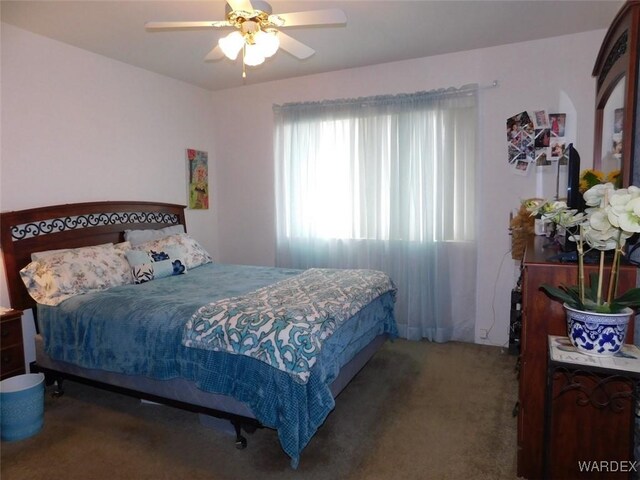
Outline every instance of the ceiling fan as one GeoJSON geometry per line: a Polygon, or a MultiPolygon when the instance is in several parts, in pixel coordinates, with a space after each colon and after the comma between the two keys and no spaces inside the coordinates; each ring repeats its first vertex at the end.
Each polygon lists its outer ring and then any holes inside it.
{"type": "Polygon", "coordinates": [[[208,28],[234,28],[233,32],[219,39],[218,44],[206,55],[205,60],[217,60],[226,57],[234,61],[242,50],[243,77],[246,77],[245,65],[254,66],[259,65],[278,51],[279,47],[300,59],[305,59],[316,53],[313,49],[281,31],[281,29],[289,27],[324,25],[346,25],[346,15],[341,9],[330,9],[289,13],[272,14],[272,8],[267,2],[259,0],[226,0],[226,20],[204,21],[188,21],[146,22],[145,27],[149,31],[158,30],[208,28]]]}

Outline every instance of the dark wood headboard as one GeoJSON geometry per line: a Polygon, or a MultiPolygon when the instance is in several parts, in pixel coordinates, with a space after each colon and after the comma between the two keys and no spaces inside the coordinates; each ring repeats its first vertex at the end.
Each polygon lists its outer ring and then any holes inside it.
{"type": "Polygon", "coordinates": [[[178,224],[186,225],[184,213],[185,206],[173,204],[145,202],[110,201],[108,202],[93,202],[59,205],[18,211],[4,212],[0,214],[0,245],[4,262],[11,307],[22,310],[34,307],[35,303],[28,293],[20,277],[19,271],[31,261],[31,253],[55,249],[74,248],[107,243],[117,243],[124,240],[124,229],[155,229],[178,224]]]}

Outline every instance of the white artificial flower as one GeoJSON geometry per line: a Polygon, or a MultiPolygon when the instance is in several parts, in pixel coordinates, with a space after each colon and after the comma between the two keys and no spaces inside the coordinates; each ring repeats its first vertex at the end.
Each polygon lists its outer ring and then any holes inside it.
{"type": "Polygon", "coordinates": [[[569,229],[578,226],[586,220],[586,214],[581,212],[579,213],[575,210],[561,210],[557,212],[553,218],[553,221],[564,228],[569,229]]]}
{"type": "Polygon", "coordinates": [[[640,188],[634,186],[616,190],[612,183],[595,185],[583,194],[586,205],[591,207],[580,213],[567,207],[566,203],[561,201],[541,201],[537,199],[529,204],[530,208],[547,221],[552,222],[567,230],[570,238],[577,241],[583,239],[590,247],[600,250],[611,250],[624,245],[626,241],[633,233],[640,232],[640,188]],[[579,226],[583,227],[582,236],[577,232],[579,226]]]}
{"type": "Polygon", "coordinates": [[[548,210],[550,212],[557,212],[565,210],[568,208],[567,203],[564,201],[555,201],[550,204],[549,203],[548,210]]]}
{"type": "Polygon", "coordinates": [[[632,185],[627,188],[629,194],[631,195],[632,199],[640,197],[640,187],[634,186],[632,185]]]}
{"type": "Polygon", "coordinates": [[[609,194],[608,201],[609,201],[609,205],[613,206],[626,205],[632,198],[631,193],[626,189],[618,189],[620,190],[615,190],[609,194]]]}
{"type": "Polygon", "coordinates": [[[535,199],[530,199],[523,202],[525,209],[529,212],[530,216],[539,217],[542,213],[543,208],[548,203],[542,199],[533,198],[535,199]]]}
{"type": "Polygon", "coordinates": [[[539,210],[542,218],[549,221],[553,221],[554,223],[558,223],[556,219],[565,212],[570,212],[567,207],[566,202],[560,201],[556,201],[554,202],[547,202],[542,205],[539,210]]]}
{"type": "Polygon", "coordinates": [[[618,227],[625,233],[635,233],[640,232],[640,197],[630,200],[618,214],[618,210],[610,209],[617,214],[618,227]]]}
{"type": "Polygon", "coordinates": [[[530,212],[534,211],[540,208],[545,202],[543,199],[535,198],[531,198],[533,199],[529,199],[522,202],[526,210],[530,212]]]}
{"type": "Polygon", "coordinates": [[[619,229],[613,226],[609,220],[606,210],[601,208],[589,209],[588,220],[584,226],[583,231],[584,240],[593,248],[600,250],[611,250],[616,248],[619,236],[619,229]]]}
{"type": "Polygon", "coordinates": [[[583,195],[586,205],[593,207],[598,207],[602,208],[606,206],[608,197],[615,191],[615,186],[611,183],[604,184],[599,184],[595,185],[585,192],[583,195]]]}
{"type": "MultiPolygon", "coordinates": [[[[558,231],[566,230],[571,240],[578,242],[578,257],[582,265],[587,250],[584,246],[583,241],[592,249],[603,251],[615,250],[614,265],[624,253],[622,248],[628,238],[640,231],[640,187],[631,186],[617,191],[612,183],[594,185],[582,195],[588,208],[582,213],[577,213],[560,204],[545,202],[539,210],[543,212],[542,216],[558,225],[558,231]]],[[[613,292],[602,292],[602,283],[598,283],[597,293],[588,298],[584,277],[581,276],[579,288],[581,299],[576,302],[577,307],[591,309],[590,304],[592,303],[602,310],[614,306],[613,292]]],[[[604,274],[604,256],[600,255],[601,261],[598,271],[599,278],[602,279],[604,274]]],[[[610,268],[616,279],[620,271],[610,268]]],[[[634,295],[639,294],[638,289],[634,289],[634,295]]]]}
{"type": "Polygon", "coordinates": [[[590,227],[601,232],[614,228],[608,218],[607,211],[601,208],[590,209],[589,216],[589,221],[588,223],[590,227]]]}
{"type": "Polygon", "coordinates": [[[617,229],[613,230],[599,230],[588,226],[583,229],[583,238],[589,246],[598,250],[606,251],[615,249],[618,244],[618,233],[617,229]]]}

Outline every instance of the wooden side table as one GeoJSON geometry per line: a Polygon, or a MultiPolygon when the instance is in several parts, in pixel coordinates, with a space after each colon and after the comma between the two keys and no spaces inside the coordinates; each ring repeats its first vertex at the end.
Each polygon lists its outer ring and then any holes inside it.
{"type": "MultiPolygon", "coordinates": [[[[543,479],[544,429],[545,388],[547,374],[548,342],[548,335],[567,336],[566,314],[560,302],[552,301],[540,288],[541,284],[561,285],[572,285],[577,283],[578,271],[577,264],[552,261],[550,257],[561,252],[555,247],[547,245],[548,240],[541,236],[531,236],[524,257],[522,275],[522,314],[521,349],[519,377],[518,446],[518,460],[517,475],[532,480],[543,479]]],[[[636,286],[637,268],[633,265],[621,266],[618,291],[625,291],[636,286]]],[[[634,322],[629,322],[626,341],[634,344],[634,322]]],[[[585,265],[585,276],[598,271],[598,265],[585,265]]],[[[572,430],[577,433],[576,427],[566,427],[572,430]]],[[[604,281],[609,281],[606,273],[604,281]]]]}
{"type": "Polygon", "coordinates": [[[634,434],[636,404],[640,385],[640,348],[626,343],[617,355],[608,357],[598,357],[582,354],[573,347],[567,337],[548,335],[548,361],[544,425],[544,479],[617,478],[633,478],[640,465],[634,458],[634,434]]]}
{"type": "Polygon", "coordinates": [[[3,309],[0,315],[0,380],[16,375],[25,373],[24,352],[22,330],[22,310],[3,309]]]}

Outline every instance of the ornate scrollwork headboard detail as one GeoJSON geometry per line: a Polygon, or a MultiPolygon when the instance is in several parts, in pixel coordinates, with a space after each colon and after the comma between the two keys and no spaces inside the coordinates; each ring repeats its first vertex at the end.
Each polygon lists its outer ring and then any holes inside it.
{"type": "Polygon", "coordinates": [[[166,224],[173,225],[178,224],[178,216],[174,214],[158,212],[119,212],[115,213],[101,213],[61,217],[35,222],[31,222],[19,225],[15,225],[11,227],[11,236],[13,241],[17,241],[42,235],[46,235],[59,232],[75,230],[85,228],[107,225],[150,224],[166,224]]]}
{"type": "Polygon", "coordinates": [[[148,202],[91,202],[44,207],[19,211],[6,212],[0,213],[0,245],[3,257],[11,307],[18,309],[33,308],[34,302],[28,294],[18,272],[31,261],[31,253],[40,251],[65,248],[74,248],[111,242],[116,243],[124,240],[124,231],[131,229],[153,229],[180,224],[185,225],[184,206],[180,205],[148,202]]]}

